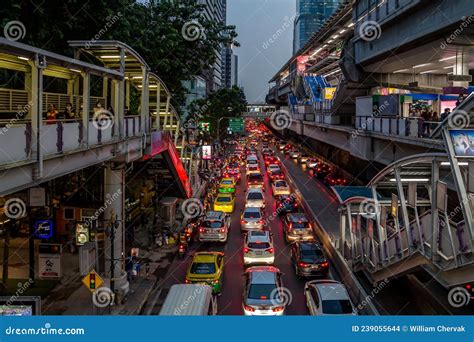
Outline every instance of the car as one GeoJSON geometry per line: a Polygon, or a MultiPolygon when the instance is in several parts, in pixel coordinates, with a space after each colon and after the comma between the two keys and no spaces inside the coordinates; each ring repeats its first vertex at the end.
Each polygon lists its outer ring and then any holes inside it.
{"type": "Polygon", "coordinates": [[[222,285],[224,265],[224,253],[220,252],[197,252],[193,255],[193,259],[186,272],[185,281],[186,284],[206,284],[211,286],[213,294],[220,294],[222,289],[222,285]]]}
{"type": "Polygon", "coordinates": [[[309,155],[305,153],[301,153],[299,157],[298,158],[298,162],[302,164],[307,162],[308,158],[309,160],[309,155]]]}
{"type": "Polygon", "coordinates": [[[260,168],[258,164],[250,164],[252,165],[248,165],[246,169],[246,174],[248,175],[254,173],[260,173],[260,168]]]}
{"type": "Polygon", "coordinates": [[[227,165],[227,168],[230,169],[239,169],[240,167],[239,163],[237,159],[238,158],[233,158],[233,160],[229,161],[227,165]]]}
{"type": "Polygon", "coordinates": [[[323,178],[328,174],[332,172],[332,169],[328,164],[324,163],[318,163],[316,167],[313,169],[314,177],[321,179],[325,179],[323,178]]]}
{"type": "Polygon", "coordinates": [[[231,194],[225,194],[219,193],[214,202],[214,211],[222,211],[225,213],[232,213],[234,210],[235,199],[233,195],[231,194]]]}
{"type": "Polygon", "coordinates": [[[224,177],[228,178],[232,178],[236,184],[239,184],[241,179],[241,175],[240,170],[239,168],[230,168],[224,173],[224,177]]]}
{"type": "Polygon", "coordinates": [[[293,148],[293,145],[288,143],[288,144],[285,145],[283,150],[284,150],[285,153],[289,153],[293,148]]]}
{"type": "Polygon", "coordinates": [[[253,172],[247,175],[247,182],[248,188],[256,187],[261,188],[263,189],[264,185],[264,179],[261,173],[259,171],[257,172],[253,172]]]}
{"type": "Polygon", "coordinates": [[[283,194],[289,195],[292,193],[288,184],[285,180],[278,179],[278,180],[273,181],[271,187],[272,185],[272,191],[274,196],[281,195],[285,195],[283,194]]]}
{"type": "Polygon", "coordinates": [[[329,271],[329,263],[319,243],[312,241],[306,242],[295,242],[291,247],[291,257],[295,270],[296,276],[303,276],[307,277],[312,276],[321,276],[327,279],[329,271]]]}
{"type": "Polygon", "coordinates": [[[276,212],[279,216],[290,213],[297,212],[299,208],[300,205],[294,195],[288,195],[284,194],[286,195],[277,195],[276,198],[276,212]]]}
{"type": "Polygon", "coordinates": [[[265,200],[264,195],[262,189],[258,188],[249,188],[246,195],[245,207],[252,207],[265,208],[265,200]]]}
{"type": "Polygon", "coordinates": [[[231,193],[231,194],[235,193],[236,182],[235,182],[233,178],[223,178],[220,183],[219,186],[219,193],[231,193]]]}
{"type": "Polygon", "coordinates": [[[278,164],[274,163],[275,164],[269,164],[267,167],[267,171],[272,172],[270,171],[281,170],[280,166],[278,164]]]}
{"type": "Polygon", "coordinates": [[[243,307],[244,315],[249,316],[279,316],[284,314],[285,308],[285,295],[281,278],[281,273],[279,269],[273,266],[251,266],[245,272],[245,282],[243,300],[243,307]]]}
{"type": "Polygon", "coordinates": [[[306,162],[306,164],[307,168],[311,168],[309,169],[315,168],[319,161],[317,160],[319,159],[313,158],[308,158],[306,162]]]}
{"type": "Polygon", "coordinates": [[[277,157],[275,156],[266,156],[264,157],[265,165],[268,166],[272,164],[274,164],[278,165],[279,163],[279,161],[277,157]]]}
{"type": "Polygon", "coordinates": [[[227,240],[231,224],[231,219],[230,215],[226,215],[223,211],[208,211],[199,226],[199,241],[203,242],[208,241],[213,241],[226,242],[227,240]]]}
{"type": "Polygon", "coordinates": [[[284,175],[281,169],[276,169],[275,170],[268,172],[268,176],[271,181],[274,182],[277,180],[281,180],[284,179],[284,175]]]}
{"type": "Polygon", "coordinates": [[[294,159],[298,159],[301,154],[298,150],[294,149],[289,152],[289,156],[294,159]]]}
{"type": "Polygon", "coordinates": [[[248,207],[243,210],[241,217],[241,233],[250,230],[259,230],[263,229],[264,221],[263,216],[263,212],[261,208],[253,207],[248,207]]]}
{"type": "Polygon", "coordinates": [[[248,232],[244,240],[244,247],[243,251],[244,265],[267,264],[273,264],[275,256],[274,253],[274,248],[272,235],[269,231],[259,230],[255,230],[248,232]]]}
{"type": "Polygon", "coordinates": [[[304,293],[306,298],[306,302],[310,315],[316,316],[325,315],[357,315],[357,312],[352,302],[344,285],[337,281],[326,279],[328,280],[314,280],[310,281],[305,284],[304,293]]]}
{"type": "Polygon", "coordinates": [[[329,186],[345,186],[349,183],[347,179],[341,172],[337,171],[330,173],[324,177],[324,183],[329,186]]]}
{"type": "Polygon", "coordinates": [[[285,149],[286,145],[286,143],[284,142],[279,142],[278,144],[278,148],[281,152],[282,151],[285,149]]]}
{"type": "Polygon", "coordinates": [[[286,241],[289,242],[302,241],[315,240],[314,232],[311,224],[304,213],[289,213],[284,217],[283,222],[283,228],[286,241]]]}

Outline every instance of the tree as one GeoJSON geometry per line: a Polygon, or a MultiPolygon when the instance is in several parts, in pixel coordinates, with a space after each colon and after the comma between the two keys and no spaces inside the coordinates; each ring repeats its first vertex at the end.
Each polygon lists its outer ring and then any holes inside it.
{"type": "MultiPolygon", "coordinates": [[[[246,109],[247,101],[244,93],[242,89],[236,86],[229,88],[224,88],[212,93],[206,98],[193,101],[188,107],[190,115],[189,119],[195,121],[210,122],[211,128],[211,134],[216,137],[217,133],[218,120],[224,117],[239,117],[246,109]]],[[[222,119],[219,126],[221,135],[225,130],[227,126],[227,119],[222,119]]]]}
{"type": "Polygon", "coordinates": [[[205,5],[198,4],[196,0],[183,0],[179,1],[167,0],[151,0],[145,3],[128,0],[100,0],[88,1],[66,0],[47,0],[38,5],[30,0],[2,0],[0,15],[2,28],[10,21],[17,20],[22,22],[26,30],[25,35],[21,42],[59,53],[72,55],[72,51],[67,44],[67,40],[90,40],[100,35],[99,39],[104,40],[109,39],[122,41],[130,46],[143,56],[153,71],[157,73],[167,85],[173,95],[174,104],[178,106],[183,102],[185,93],[182,82],[198,76],[216,61],[216,51],[229,44],[240,45],[234,40],[237,36],[234,26],[229,26],[206,19],[203,13],[205,5]],[[120,18],[107,28],[107,25],[115,17],[120,18]]]}

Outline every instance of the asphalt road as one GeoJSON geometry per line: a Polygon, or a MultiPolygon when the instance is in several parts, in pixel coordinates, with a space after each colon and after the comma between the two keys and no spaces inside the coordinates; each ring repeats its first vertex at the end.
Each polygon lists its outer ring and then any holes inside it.
{"type": "MultiPolygon", "coordinates": [[[[245,170],[242,166],[242,180],[236,190],[235,211],[231,214],[232,224],[227,243],[195,243],[184,259],[176,258],[171,266],[167,275],[159,285],[163,290],[162,297],[157,303],[157,307],[154,313],[159,312],[159,307],[164,299],[169,288],[174,284],[184,283],[186,270],[192,259],[193,251],[221,251],[225,253],[225,262],[222,294],[218,297],[218,315],[243,315],[242,300],[244,282],[243,249],[243,237],[240,231],[240,216],[245,204],[245,194],[247,186],[244,174],[245,170]]],[[[292,295],[291,302],[287,308],[285,314],[290,315],[308,315],[303,292],[304,285],[307,280],[298,278],[290,259],[290,251],[288,245],[284,240],[282,222],[277,216],[274,220],[269,220],[268,229],[274,234],[275,260],[275,266],[279,268],[282,273],[283,286],[289,290],[292,295]]],[[[265,211],[266,217],[272,217],[276,209],[276,203],[271,193],[271,189],[268,177],[264,171],[265,179],[265,196],[266,206],[265,211]]],[[[266,169],[261,155],[259,155],[262,170],[266,169]]],[[[336,273],[331,270],[330,277],[336,273]]]]}

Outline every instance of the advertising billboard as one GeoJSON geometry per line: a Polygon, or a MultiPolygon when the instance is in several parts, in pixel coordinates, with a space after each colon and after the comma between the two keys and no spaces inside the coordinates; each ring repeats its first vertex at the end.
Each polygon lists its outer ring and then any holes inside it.
{"type": "Polygon", "coordinates": [[[465,129],[467,130],[451,130],[449,131],[454,150],[456,157],[474,157],[474,130],[465,129]]]}

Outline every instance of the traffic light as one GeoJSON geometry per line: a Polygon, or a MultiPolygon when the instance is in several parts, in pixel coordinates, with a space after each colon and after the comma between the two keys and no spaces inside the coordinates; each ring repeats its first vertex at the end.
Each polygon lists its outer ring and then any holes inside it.
{"type": "Polygon", "coordinates": [[[91,272],[90,275],[90,282],[89,280],[90,285],[89,286],[91,290],[95,290],[96,286],[96,280],[95,273],[91,272]]]}

